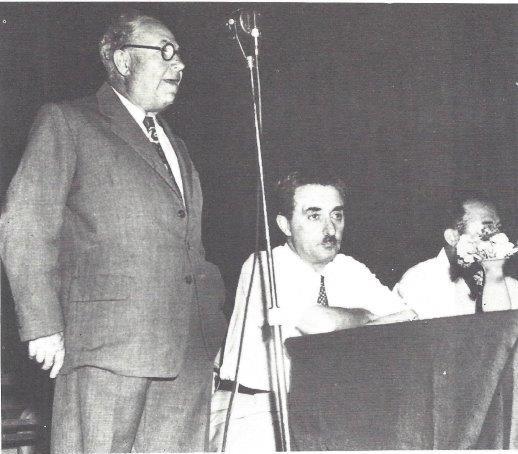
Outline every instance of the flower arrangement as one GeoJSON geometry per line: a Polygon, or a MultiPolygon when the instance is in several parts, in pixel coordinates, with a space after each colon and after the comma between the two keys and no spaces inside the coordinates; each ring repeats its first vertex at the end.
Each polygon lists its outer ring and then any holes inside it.
{"type": "Polygon", "coordinates": [[[481,262],[487,260],[501,260],[509,257],[518,252],[518,247],[511,242],[505,233],[500,232],[499,225],[483,226],[480,234],[476,238],[466,234],[461,235],[456,247],[457,251],[457,261],[462,267],[467,268],[477,262],[481,262]]]}

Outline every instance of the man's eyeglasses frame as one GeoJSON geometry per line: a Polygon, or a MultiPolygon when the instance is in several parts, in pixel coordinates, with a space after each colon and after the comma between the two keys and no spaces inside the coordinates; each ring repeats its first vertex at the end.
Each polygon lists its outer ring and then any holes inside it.
{"type": "Polygon", "coordinates": [[[121,51],[127,48],[138,48],[155,50],[159,50],[164,61],[171,61],[175,55],[180,55],[172,43],[168,42],[161,47],[144,45],[134,44],[126,44],[120,47],[121,51]]]}

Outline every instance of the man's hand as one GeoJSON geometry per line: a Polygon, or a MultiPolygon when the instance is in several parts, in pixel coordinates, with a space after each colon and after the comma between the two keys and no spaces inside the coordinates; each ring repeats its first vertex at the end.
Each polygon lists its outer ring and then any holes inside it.
{"type": "Polygon", "coordinates": [[[486,281],[499,282],[504,279],[504,265],[507,259],[490,259],[484,260],[480,262],[482,267],[484,271],[486,281]]]}
{"type": "Polygon", "coordinates": [[[38,363],[42,363],[42,369],[47,370],[52,366],[50,374],[50,378],[55,378],[57,375],[63,364],[65,353],[63,335],[62,331],[54,334],[29,341],[28,344],[28,351],[30,359],[35,359],[38,363]]]}

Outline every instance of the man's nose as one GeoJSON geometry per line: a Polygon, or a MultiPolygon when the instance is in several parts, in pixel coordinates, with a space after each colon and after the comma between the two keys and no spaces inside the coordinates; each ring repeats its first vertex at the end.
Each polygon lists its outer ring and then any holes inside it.
{"type": "Polygon", "coordinates": [[[329,235],[335,235],[336,233],[336,228],[332,220],[330,219],[326,219],[324,227],[324,234],[329,235]]]}
{"type": "Polygon", "coordinates": [[[183,70],[185,67],[185,65],[182,60],[179,56],[175,55],[175,56],[171,61],[171,66],[177,71],[183,71],[183,70]]]}

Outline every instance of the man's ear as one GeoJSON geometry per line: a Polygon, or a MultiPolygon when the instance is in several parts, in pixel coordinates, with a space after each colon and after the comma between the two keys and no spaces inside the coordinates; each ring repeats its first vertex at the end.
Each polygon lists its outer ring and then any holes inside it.
{"type": "Polygon", "coordinates": [[[279,214],[278,216],[277,214],[276,221],[278,226],[285,236],[290,237],[291,235],[291,231],[288,219],[283,215],[279,214]]]}
{"type": "Polygon", "coordinates": [[[114,52],[113,56],[113,60],[116,67],[119,73],[123,76],[127,76],[130,72],[130,68],[131,58],[128,52],[124,52],[124,51],[119,49],[114,52]]]}
{"type": "Polygon", "coordinates": [[[455,247],[459,240],[459,234],[457,230],[449,228],[444,231],[444,238],[447,244],[448,244],[453,247],[455,247]]]}

